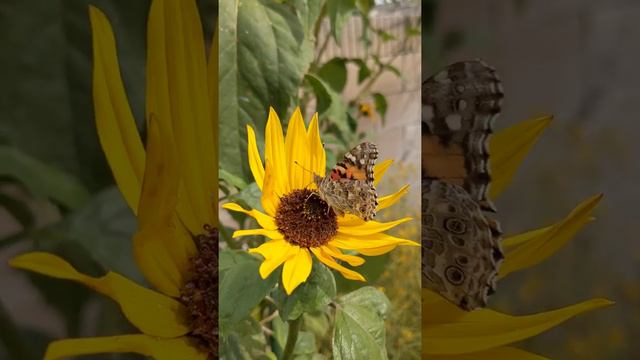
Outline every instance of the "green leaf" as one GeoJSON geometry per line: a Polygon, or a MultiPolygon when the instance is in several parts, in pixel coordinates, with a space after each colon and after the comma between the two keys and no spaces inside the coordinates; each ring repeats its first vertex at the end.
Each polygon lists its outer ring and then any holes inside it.
{"type": "Polygon", "coordinates": [[[262,328],[259,322],[252,318],[248,317],[233,325],[233,330],[221,338],[221,346],[220,353],[223,359],[244,360],[250,360],[257,359],[261,360],[276,359],[265,353],[266,341],[262,328]]]}
{"type": "Polygon", "coordinates": [[[389,314],[391,307],[391,305],[387,297],[382,292],[371,286],[366,286],[342,296],[339,301],[342,305],[359,305],[370,309],[374,309],[378,316],[384,319],[389,314]]]}
{"type": "MultiPolygon", "coordinates": [[[[261,191],[255,182],[253,182],[237,193],[230,196],[228,201],[237,203],[246,208],[256,209],[262,211],[261,198],[261,191]]],[[[238,212],[231,212],[232,214],[238,212]]]]}
{"type": "Polygon", "coordinates": [[[76,208],[83,204],[87,199],[89,195],[88,190],[75,178],[22,152],[16,148],[8,146],[0,146],[0,176],[7,176],[16,180],[22,184],[36,197],[49,198],[67,208],[72,209],[76,208]]]}
{"type": "Polygon", "coordinates": [[[383,94],[379,93],[373,93],[372,96],[373,98],[376,111],[378,112],[383,120],[384,121],[387,109],[387,102],[386,98],[383,94]]]}
{"type": "Polygon", "coordinates": [[[343,90],[347,82],[347,78],[346,59],[337,57],[333,58],[326,63],[318,70],[317,75],[325,81],[334,90],[340,94],[343,90]]]}
{"type": "Polygon", "coordinates": [[[384,319],[390,311],[390,302],[383,293],[373,287],[367,286],[339,298],[336,316],[336,322],[333,337],[333,354],[335,359],[386,359],[384,319]]]}
{"type": "Polygon", "coordinates": [[[305,79],[312,89],[316,98],[316,111],[322,116],[331,106],[333,102],[329,87],[319,78],[312,74],[305,75],[305,79]]]}
{"type": "Polygon", "coordinates": [[[224,181],[238,189],[241,190],[247,187],[248,185],[243,179],[223,169],[219,169],[219,179],[223,180],[224,181]]]}
{"type": "Polygon", "coordinates": [[[274,296],[279,308],[280,314],[283,320],[292,320],[296,319],[304,313],[312,313],[325,310],[327,306],[336,296],[336,286],[334,277],[331,271],[325,266],[318,261],[314,259],[313,263],[312,272],[306,282],[302,283],[291,295],[287,296],[284,292],[282,286],[278,287],[274,296]]]}
{"type": "Polygon", "coordinates": [[[383,42],[388,42],[394,40],[396,40],[396,38],[394,35],[387,32],[383,30],[376,30],[377,35],[380,37],[383,42]]]}
{"type": "Polygon", "coordinates": [[[253,256],[238,255],[238,251],[225,250],[220,252],[220,263],[223,267],[220,272],[219,305],[220,330],[223,335],[236,323],[249,315],[251,309],[259,303],[271,290],[276,283],[279,276],[279,271],[275,271],[268,278],[263,280],[260,276],[258,271],[261,261],[257,258],[253,256]],[[225,257],[231,257],[226,260],[225,257]]]}
{"type": "Polygon", "coordinates": [[[341,36],[342,30],[344,25],[351,15],[355,7],[355,0],[327,0],[327,10],[329,17],[331,25],[331,31],[336,43],[341,44],[341,36]]]}
{"type": "Polygon", "coordinates": [[[357,59],[351,59],[351,61],[355,63],[358,67],[359,68],[358,73],[358,84],[359,84],[371,75],[371,70],[366,64],[364,60],[355,58],[357,59]]]}
{"type": "Polygon", "coordinates": [[[356,0],[356,5],[359,11],[364,15],[368,15],[370,11],[375,5],[375,4],[374,0],[356,0]]]}
{"type": "Polygon", "coordinates": [[[251,178],[247,161],[238,161],[246,158],[247,146],[246,124],[253,127],[260,143],[264,137],[264,130],[270,105],[283,119],[293,97],[297,95],[299,87],[313,57],[313,44],[305,33],[299,18],[288,5],[262,0],[246,0],[241,2],[233,1],[220,1],[220,82],[220,131],[219,136],[220,158],[220,167],[233,174],[240,175],[246,180],[251,178]]]}
{"type": "Polygon", "coordinates": [[[325,2],[324,0],[293,0],[293,5],[295,9],[297,15],[303,27],[304,31],[309,37],[313,37],[313,33],[317,22],[325,2]]]}
{"type": "Polygon", "coordinates": [[[384,341],[384,322],[372,311],[364,307],[356,305],[350,305],[339,308],[336,312],[335,326],[332,341],[332,349],[334,360],[363,360],[367,359],[376,360],[383,360],[387,358],[384,343],[380,343],[376,335],[383,334],[384,341]]]}
{"type": "Polygon", "coordinates": [[[384,271],[390,259],[390,254],[389,253],[378,256],[365,257],[365,263],[358,267],[357,271],[364,276],[367,282],[365,283],[349,280],[341,276],[336,277],[337,286],[340,293],[350,292],[363,287],[363,285],[367,285],[374,284],[380,277],[384,271]]]}

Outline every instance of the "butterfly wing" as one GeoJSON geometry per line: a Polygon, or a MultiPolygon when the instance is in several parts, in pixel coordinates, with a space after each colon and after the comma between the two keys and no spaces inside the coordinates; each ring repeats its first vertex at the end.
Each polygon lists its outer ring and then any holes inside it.
{"type": "Polygon", "coordinates": [[[494,207],[487,198],[487,190],[490,180],[488,161],[487,139],[492,131],[492,124],[500,111],[502,96],[502,85],[496,74],[494,69],[479,61],[468,61],[453,64],[425,81],[422,86],[422,162],[423,176],[434,179],[440,179],[460,185],[479,203],[482,209],[492,211],[494,207]]]}
{"type": "Polygon", "coordinates": [[[373,143],[363,142],[347,153],[342,160],[334,166],[329,175],[323,178],[316,177],[316,182],[320,195],[339,216],[346,213],[355,215],[366,221],[370,220],[375,216],[377,205],[377,195],[373,183],[374,179],[373,172],[378,153],[377,148],[373,143]]]}
{"type": "Polygon", "coordinates": [[[423,287],[433,290],[465,310],[471,310],[485,305],[489,294],[494,291],[500,261],[503,256],[499,246],[500,232],[498,223],[489,217],[486,212],[496,212],[495,207],[487,198],[487,190],[490,183],[487,142],[492,129],[492,124],[499,112],[503,95],[501,84],[494,69],[479,61],[468,61],[452,64],[423,83],[422,94],[423,117],[422,122],[422,194],[423,287]]]}
{"type": "Polygon", "coordinates": [[[499,264],[503,257],[498,243],[499,229],[484,216],[479,206],[463,188],[458,185],[446,182],[423,179],[422,190],[422,204],[427,210],[422,219],[422,248],[423,286],[438,293],[465,310],[469,310],[485,306],[489,295],[495,291],[499,264]]]}

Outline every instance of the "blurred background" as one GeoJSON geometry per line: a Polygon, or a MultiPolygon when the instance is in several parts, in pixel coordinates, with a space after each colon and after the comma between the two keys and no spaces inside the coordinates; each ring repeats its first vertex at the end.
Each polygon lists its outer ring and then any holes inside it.
{"type": "MultiPolygon", "coordinates": [[[[3,0],[0,4],[0,280],[0,359],[40,359],[49,341],[57,338],[114,335],[135,332],[113,302],[78,285],[8,268],[7,261],[15,255],[34,250],[54,252],[71,262],[79,271],[96,276],[111,269],[146,285],[132,258],[130,240],[137,223],[115,187],[96,135],[91,94],[91,33],[88,20],[88,5],[92,4],[105,12],[114,29],[122,75],[133,112],[143,135],[144,112],[146,19],[150,1],[102,0],[29,1],[3,0]]],[[[313,112],[329,103],[341,106],[322,110],[323,137],[329,153],[328,164],[334,164],[337,158],[364,138],[379,144],[381,159],[394,159],[395,163],[379,187],[379,194],[389,194],[405,184],[411,184],[410,194],[400,203],[382,213],[382,220],[412,215],[416,220],[399,228],[395,235],[418,241],[419,131],[420,102],[421,4],[417,1],[356,1],[339,11],[341,31],[335,32],[335,25],[325,12],[314,31],[313,60],[309,71],[318,81],[306,80],[280,114],[285,123],[295,101],[303,105],[307,121],[313,112]]],[[[420,308],[419,251],[402,248],[384,256],[369,259],[364,271],[371,283],[386,293],[394,307],[386,323],[389,357],[395,359],[416,359],[420,357],[420,317],[415,315],[420,308]]],[[[208,44],[217,11],[215,0],[202,0],[198,4],[208,44]]],[[[138,357],[120,354],[83,357],[94,359],[126,359],[138,357]]],[[[338,285],[342,291],[351,291],[354,284],[344,281],[338,285]]],[[[221,183],[233,194],[227,177],[221,183]]],[[[273,1],[293,6],[294,1],[273,1]]]]}
{"type": "Polygon", "coordinates": [[[551,113],[555,118],[525,161],[511,186],[498,200],[499,218],[507,235],[548,225],[562,218],[578,203],[591,195],[604,192],[604,198],[596,211],[596,220],[586,226],[569,245],[543,264],[511,276],[500,284],[498,292],[492,300],[492,307],[513,314],[530,314],[561,307],[594,297],[604,297],[617,301],[615,306],[583,315],[522,344],[524,348],[556,359],[630,359],[638,357],[637,339],[640,335],[640,247],[637,227],[640,169],[640,144],[637,140],[640,97],[639,85],[640,40],[640,2],[627,0],[598,1],[592,0],[561,0],[552,2],[528,0],[432,0],[423,2],[423,78],[427,78],[448,63],[480,57],[496,68],[504,83],[505,95],[502,114],[496,123],[497,130],[534,117],[551,113]]]}

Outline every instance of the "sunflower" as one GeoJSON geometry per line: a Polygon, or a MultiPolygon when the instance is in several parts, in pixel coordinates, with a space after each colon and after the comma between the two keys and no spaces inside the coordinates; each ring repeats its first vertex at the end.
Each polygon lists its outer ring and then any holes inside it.
{"type": "MultiPolygon", "coordinates": [[[[365,281],[362,275],[340,264],[337,260],[343,261],[351,266],[358,266],[364,264],[364,258],[355,255],[344,253],[343,249],[368,256],[385,254],[400,245],[420,246],[414,242],[383,233],[412,219],[408,217],[389,222],[365,221],[349,213],[338,217],[327,204],[316,195],[314,175],[324,176],[326,167],[326,155],[320,138],[317,113],[313,116],[307,129],[300,111],[297,107],[289,121],[285,139],[280,120],[274,110],[270,108],[265,133],[265,167],[260,157],[254,130],[248,125],[248,159],[251,171],[257,185],[262,191],[261,202],[264,212],[256,209],[247,210],[234,203],[225,203],[222,208],[244,213],[254,218],[261,227],[257,229],[238,230],[233,233],[233,238],[249,235],[261,235],[271,239],[249,252],[263,255],[264,259],[259,269],[261,277],[265,279],[277,268],[283,264],[282,281],[285,292],[290,294],[309,277],[312,269],[312,254],[322,263],[339,272],[347,279],[365,281]]],[[[378,199],[378,211],[391,206],[407,193],[409,185],[405,185],[395,193],[378,199]]],[[[374,185],[378,182],[393,161],[386,160],[374,167],[374,185]]]]}
{"type": "Polygon", "coordinates": [[[111,270],[99,278],[81,274],[63,259],[48,253],[36,252],[20,255],[9,261],[12,266],[57,278],[75,281],[111,298],[118,303],[123,314],[141,333],[116,336],[58,340],[48,346],[44,359],[55,359],[76,355],[111,352],[133,352],[159,359],[204,359],[217,355],[217,156],[215,143],[217,127],[217,47],[216,33],[207,65],[201,22],[194,1],[153,0],[148,20],[147,86],[146,110],[147,128],[146,150],[143,145],[128,103],[120,74],[113,31],[105,15],[95,7],[90,7],[94,59],[93,90],[96,122],[99,138],[118,187],[138,220],[138,229],[133,239],[134,258],[142,273],[155,290],[144,287],[111,270]]]}
{"type": "MultiPolygon", "coordinates": [[[[539,334],[581,313],[613,304],[610,300],[603,299],[593,299],[563,308],[537,314],[524,316],[512,316],[488,309],[479,309],[469,312],[461,310],[433,292],[423,288],[422,305],[422,358],[447,360],[478,359],[523,359],[540,360],[546,358],[508,345],[539,334]]],[[[503,278],[512,273],[535,265],[543,261],[565,245],[584,225],[592,220],[592,212],[602,198],[601,194],[589,198],[581,203],[562,220],[550,226],[505,238],[502,242],[505,258],[498,277],[503,278]]],[[[550,116],[523,122],[498,133],[490,142],[491,166],[493,182],[490,192],[490,197],[495,198],[508,186],[519,164],[551,120],[550,116]]]]}

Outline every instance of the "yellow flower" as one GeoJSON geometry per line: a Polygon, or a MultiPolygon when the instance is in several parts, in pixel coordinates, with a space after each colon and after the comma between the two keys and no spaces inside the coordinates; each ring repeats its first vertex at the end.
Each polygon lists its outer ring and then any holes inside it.
{"type": "MultiPolygon", "coordinates": [[[[469,359],[499,359],[538,360],[546,358],[507,345],[539,334],[581,313],[613,304],[609,300],[601,299],[594,299],[560,309],[527,316],[511,316],[488,309],[480,309],[470,312],[463,311],[429,290],[423,289],[422,306],[422,354],[424,359],[458,360],[469,359]]],[[[584,225],[592,220],[591,214],[603,195],[596,195],[579,204],[566,218],[548,227],[505,238],[502,242],[505,258],[498,275],[503,278],[509,274],[537,264],[543,261],[566,244],[584,225]]],[[[490,193],[491,198],[497,197],[509,184],[518,166],[544,129],[550,122],[550,116],[523,122],[497,134],[490,142],[490,152],[492,156],[491,169],[494,181],[490,193]]]]}
{"type": "MultiPolygon", "coordinates": [[[[364,264],[364,258],[344,253],[341,250],[352,250],[367,256],[375,256],[389,252],[399,245],[420,246],[415,242],[385,234],[383,232],[412,219],[408,217],[389,222],[365,221],[353,215],[338,216],[315,194],[314,174],[324,177],[326,165],[325,151],[320,138],[317,113],[314,115],[307,130],[299,108],[295,110],[290,120],[285,139],[280,121],[274,110],[270,109],[265,135],[265,167],[262,162],[257,146],[254,130],[248,126],[248,159],[251,171],[258,186],[262,191],[261,202],[264,212],[255,209],[246,210],[233,202],[222,205],[229,210],[242,212],[256,219],[261,228],[235,231],[233,237],[249,235],[260,235],[272,239],[249,252],[261,254],[264,258],[259,270],[261,277],[265,279],[282,264],[282,283],[287,294],[291,294],[297,286],[306,281],[312,270],[312,254],[320,261],[329,267],[338,271],[347,279],[365,281],[364,276],[339,264],[336,259],[343,261],[352,266],[358,266],[364,264]]],[[[408,186],[404,186],[397,192],[379,199],[378,211],[391,206],[408,192],[408,186]]],[[[373,169],[376,184],[393,161],[387,159],[373,169]]]]}
{"type": "Polygon", "coordinates": [[[116,182],[126,201],[138,218],[138,229],[132,241],[135,261],[155,291],[139,285],[121,275],[111,271],[98,278],[79,273],[67,262],[52,254],[37,252],[20,255],[9,261],[12,266],[54,277],[78,282],[116,301],[128,319],[141,333],[116,336],[60,340],[50,343],[44,359],[57,359],[74,355],[110,352],[133,352],[159,359],[205,359],[217,350],[217,306],[203,314],[196,311],[203,297],[211,296],[217,305],[217,289],[200,289],[201,279],[217,275],[217,152],[215,143],[217,128],[217,42],[215,38],[207,64],[200,18],[194,1],[154,0],[151,6],[148,23],[147,82],[146,106],[147,140],[144,148],[129,106],[120,74],[114,36],[108,20],[100,10],[90,6],[94,58],[93,89],[96,123],[100,140],[116,182]],[[211,263],[209,267],[194,265],[196,258],[211,263]]]}
{"type": "Polygon", "coordinates": [[[374,115],[374,108],[372,103],[368,102],[361,102],[358,108],[361,115],[362,115],[370,120],[372,120],[374,115]]]}

